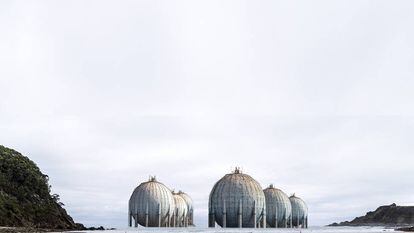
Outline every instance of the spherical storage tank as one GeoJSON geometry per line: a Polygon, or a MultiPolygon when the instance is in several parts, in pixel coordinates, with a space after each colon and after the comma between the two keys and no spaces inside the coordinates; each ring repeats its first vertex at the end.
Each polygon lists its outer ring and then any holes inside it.
{"type": "Polygon", "coordinates": [[[185,200],[182,196],[177,193],[174,193],[173,191],[173,196],[175,204],[174,219],[174,226],[187,226],[188,222],[188,213],[187,204],[185,200]]]}
{"type": "Polygon", "coordinates": [[[175,208],[175,204],[173,196],[171,190],[161,183],[156,180],[155,177],[151,177],[149,181],[142,183],[137,187],[136,187],[131,196],[129,202],[129,225],[132,226],[132,220],[135,219],[135,227],[139,224],[143,226],[154,227],[165,227],[169,226],[172,219],[172,215],[175,208]]]}
{"type": "Polygon", "coordinates": [[[188,214],[188,225],[194,225],[193,220],[194,209],[193,206],[193,201],[191,197],[186,193],[182,191],[179,191],[178,194],[186,201],[188,214]]]}
{"type": "Polygon", "coordinates": [[[276,188],[272,185],[264,190],[264,192],[266,203],[266,212],[267,224],[271,227],[281,227],[286,228],[289,222],[291,215],[291,211],[292,209],[290,200],[288,196],[281,190],[276,188]]]}
{"type": "Polygon", "coordinates": [[[299,227],[299,226],[303,227],[307,227],[308,217],[308,208],[306,204],[302,199],[298,197],[293,194],[293,195],[289,197],[291,203],[292,209],[292,217],[291,222],[293,227],[294,226],[299,227]]]}
{"type": "Polygon", "coordinates": [[[236,168],[234,172],[227,174],[216,183],[211,191],[209,199],[209,227],[214,227],[216,221],[221,227],[256,227],[260,221],[262,226],[265,227],[266,212],[265,205],[265,197],[262,189],[259,183],[247,174],[242,174],[239,168],[236,168]]]}

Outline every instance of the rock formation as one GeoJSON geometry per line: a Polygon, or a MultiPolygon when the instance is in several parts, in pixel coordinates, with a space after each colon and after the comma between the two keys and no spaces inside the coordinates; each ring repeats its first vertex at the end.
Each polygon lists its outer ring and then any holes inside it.
{"type": "Polygon", "coordinates": [[[403,226],[414,225],[414,206],[397,206],[396,204],[392,204],[387,206],[382,206],[378,208],[374,211],[369,212],[364,216],[358,217],[351,221],[347,221],[339,223],[333,223],[328,226],[403,226]]]}

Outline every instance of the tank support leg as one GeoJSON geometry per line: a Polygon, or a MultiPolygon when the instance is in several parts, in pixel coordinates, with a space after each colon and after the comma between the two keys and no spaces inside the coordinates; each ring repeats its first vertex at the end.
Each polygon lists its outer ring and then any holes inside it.
{"type": "Polygon", "coordinates": [[[139,213],[135,214],[135,222],[134,226],[137,227],[138,227],[138,214],[139,213]]]}
{"type": "Polygon", "coordinates": [[[211,211],[210,209],[209,215],[208,224],[210,228],[214,228],[215,226],[215,216],[214,211],[211,211]]]}
{"type": "Polygon", "coordinates": [[[297,222],[296,226],[298,229],[300,225],[300,221],[299,212],[298,210],[297,217],[297,222]]]}
{"type": "Polygon", "coordinates": [[[239,204],[238,219],[238,227],[241,228],[242,228],[242,201],[240,200],[239,204]]]}
{"type": "Polygon", "coordinates": [[[193,209],[191,209],[190,221],[190,225],[194,225],[193,220],[193,209]]]}
{"type": "Polygon", "coordinates": [[[128,215],[128,223],[129,227],[132,227],[132,215],[130,212],[128,215]]]}
{"type": "Polygon", "coordinates": [[[148,222],[149,208],[148,203],[146,204],[145,217],[145,227],[148,227],[148,222]]]}
{"type": "Polygon", "coordinates": [[[278,212],[276,209],[275,218],[275,228],[278,228],[278,212]]]}
{"type": "Polygon", "coordinates": [[[253,220],[254,221],[253,224],[255,229],[257,226],[257,218],[256,207],[256,203],[254,200],[253,207],[253,220]]]}
{"type": "Polygon", "coordinates": [[[158,223],[158,227],[161,227],[161,207],[159,203],[158,205],[158,211],[157,215],[158,223]]]}
{"type": "Polygon", "coordinates": [[[267,210],[263,209],[263,219],[262,220],[263,228],[266,228],[266,211],[267,210]]]}
{"type": "Polygon", "coordinates": [[[223,216],[222,223],[222,227],[224,228],[228,227],[226,225],[227,216],[226,215],[226,204],[224,199],[223,202],[223,214],[222,212],[223,216]]]}

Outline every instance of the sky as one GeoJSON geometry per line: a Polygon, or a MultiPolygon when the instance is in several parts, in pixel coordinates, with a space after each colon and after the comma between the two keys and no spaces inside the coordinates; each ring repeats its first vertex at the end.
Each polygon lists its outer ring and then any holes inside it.
{"type": "Polygon", "coordinates": [[[380,206],[395,203],[402,205],[414,204],[413,168],[414,160],[414,26],[414,1],[406,0],[386,1],[378,0],[252,1],[236,0],[183,1],[171,0],[160,1],[46,0],[35,1],[3,0],[0,4],[0,144],[17,150],[32,159],[50,179],[53,193],[58,193],[68,212],[76,221],[90,226],[127,227],[127,201],[135,187],[152,175],[172,189],[186,191],[194,200],[196,226],[206,226],[208,195],[216,181],[237,166],[257,180],[264,189],[271,183],[289,194],[295,193],[306,201],[309,209],[309,224],[315,226],[352,219],[380,206]]]}

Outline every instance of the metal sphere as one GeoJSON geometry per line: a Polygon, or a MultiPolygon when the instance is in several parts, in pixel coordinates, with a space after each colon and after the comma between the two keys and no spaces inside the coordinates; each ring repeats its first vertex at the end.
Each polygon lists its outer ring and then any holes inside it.
{"type": "Polygon", "coordinates": [[[189,225],[193,225],[193,211],[194,213],[193,205],[193,201],[191,197],[186,193],[181,191],[178,192],[178,193],[185,201],[187,205],[188,217],[189,225]]]}
{"type": "Polygon", "coordinates": [[[258,223],[262,216],[265,215],[265,197],[262,189],[259,183],[247,174],[242,174],[238,168],[231,174],[227,174],[216,183],[211,191],[209,199],[209,212],[213,214],[216,222],[223,227],[223,216],[225,216],[225,227],[238,227],[239,221],[239,213],[241,213],[242,227],[255,227],[255,223],[258,223]]]}
{"type": "Polygon", "coordinates": [[[308,213],[308,208],[306,204],[302,199],[298,197],[293,194],[293,195],[289,197],[291,203],[292,209],[292,222],[293,226],[302,226],[307,224],[306,221],[307,221],[308,213]]]}
{"type": "Polygon", "coordinates": [[[163,184],[157,181],[155,177],[151,177],[149,181],[142,183],[137,187],[136,187],[131,196],[129,202],[129,213],[139,224],[143,226],[154,227],[167,226],[171,219],[175,208],[174,198],[170,189],[163,184]]]}
{"type": "Polygon", "coordinates": [[[185,221],[188,219],[186,219],[188,216],[187,204],[184,198],[177,193],[173,193],[173,196],[175,204],[175,210],[174,214],[175,216],[176,226],[185,226],[185,221]]]}
{"type": "Polygon", "coordinates": [[[193,209],[193,201],[189,195],[184,192],[180,191],[179,190],[178,195],[179,195],[186,201],[188,212],[191,212],[193,209]]]}
{"type": "Polygon", "coordinates": [[[271,185],[263,191],[266,199],[266,212],[267,224],[271,227],[287,227],[288,221],[290,219],[292,210],[291,203],[288,196],[281,190],[276,188],[272,185],[271,185]]]}

